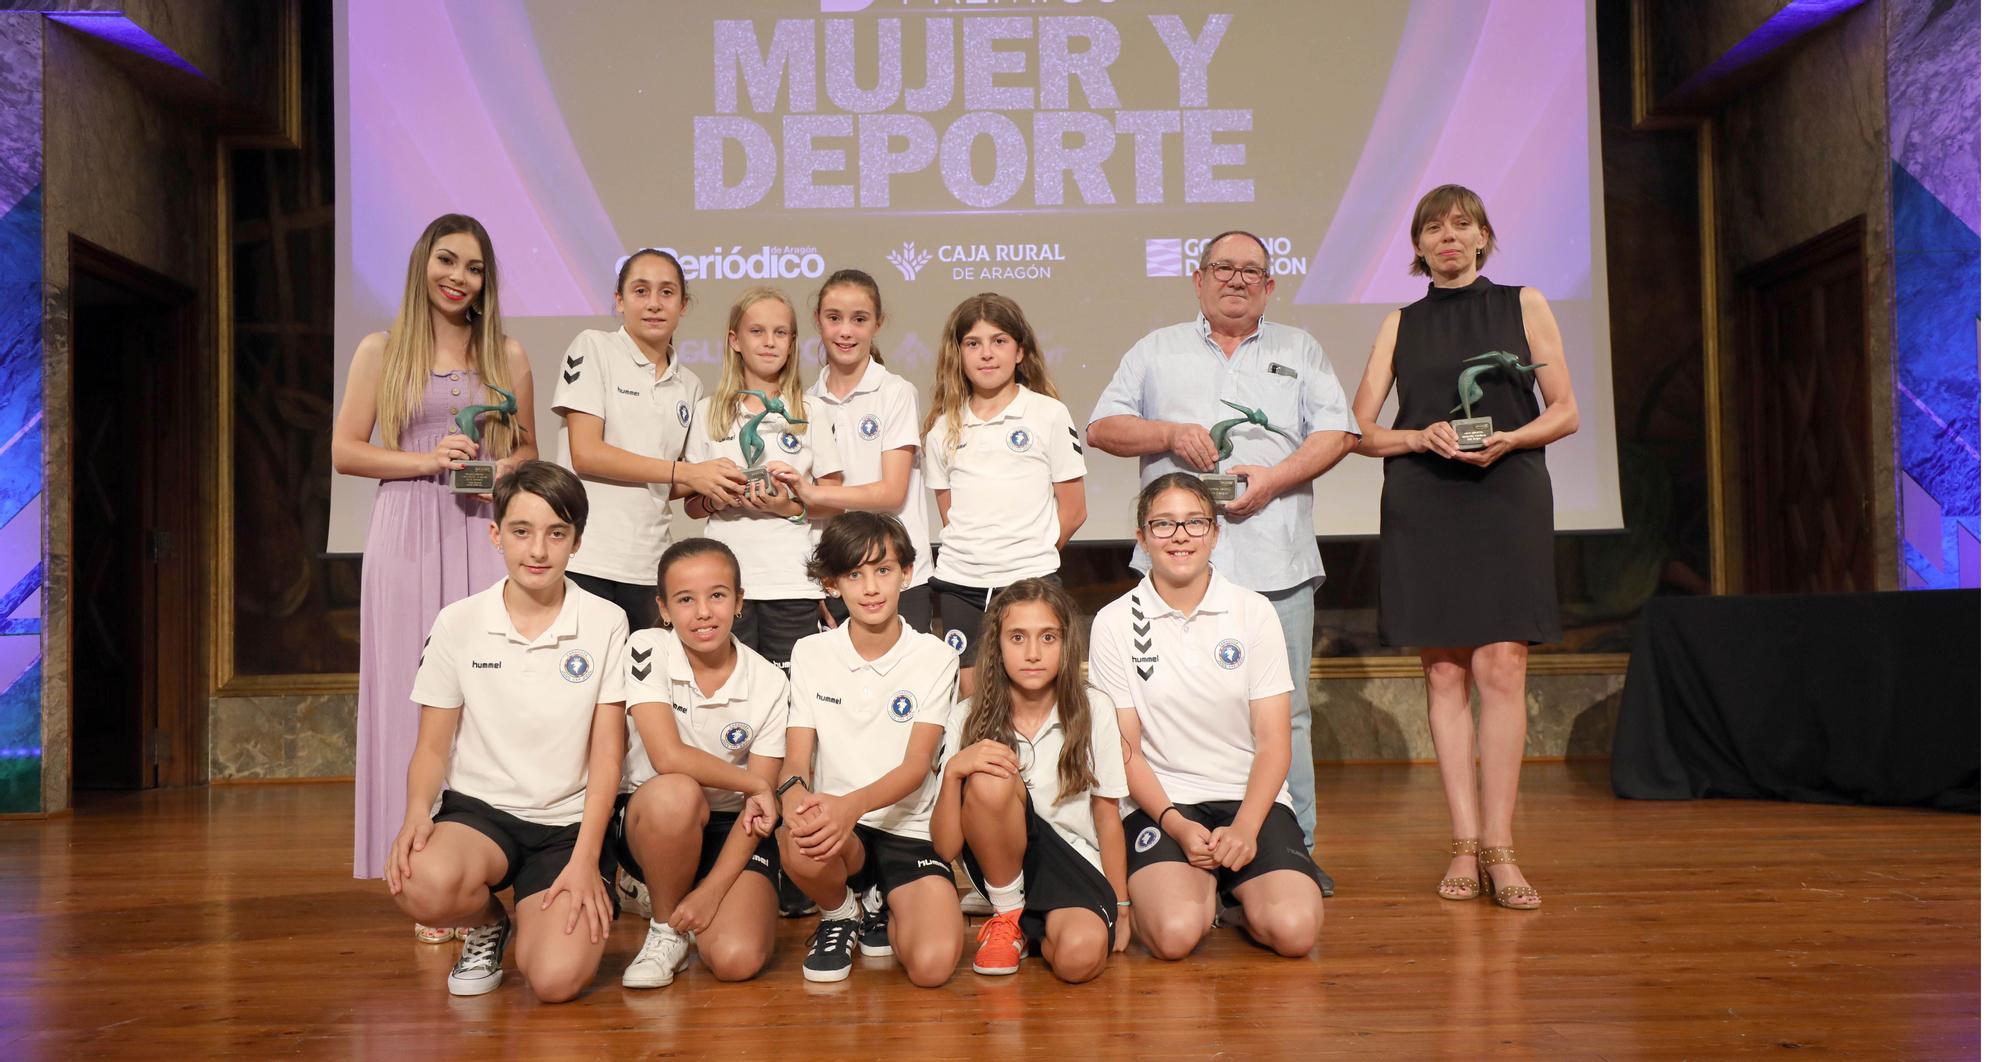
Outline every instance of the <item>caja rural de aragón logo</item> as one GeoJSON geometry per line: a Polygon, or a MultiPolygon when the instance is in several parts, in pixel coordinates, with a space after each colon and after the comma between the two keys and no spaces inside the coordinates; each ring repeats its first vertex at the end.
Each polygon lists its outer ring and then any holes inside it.
{"type": "Polygon", "coordinates": [[[931,249],[919,249],[914,241],[906,241],[886,256],[887,261],[899,271],[905,281],[914,281],[922,270],[933,261],[950,265],[950,279],[957,281],[1024,281],[1050,279],[1059,265],[1067,261],[1061,242],[1027,243],[946,243],[931,249]]]}

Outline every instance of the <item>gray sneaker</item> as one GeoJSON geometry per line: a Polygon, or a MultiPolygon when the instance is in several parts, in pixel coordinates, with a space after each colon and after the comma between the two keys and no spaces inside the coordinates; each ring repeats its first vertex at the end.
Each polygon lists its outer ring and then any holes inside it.
{"type": "Polygon", "coordinates": [[[511,922],[503,911],[500,921],[491,925],[463,930],[463,942],[458,960],[448,977],[448,989],[452,996],[474,996],[486,994],[498,987],[502,978],[502,962],[506,942],[511,932],[511,922]]]}

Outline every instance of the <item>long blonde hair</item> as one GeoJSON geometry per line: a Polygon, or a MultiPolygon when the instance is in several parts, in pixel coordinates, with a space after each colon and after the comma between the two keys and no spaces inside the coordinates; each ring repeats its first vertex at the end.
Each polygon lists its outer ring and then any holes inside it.
{"type": "Polygon", "coordinates": [[[957,447],[963,427],[965,409],[970,398],[970,386],[964,369],[960,345],[971,329],[983,321],[1013,339],[1023,355],[1013,374],[1016,383],[1052,398],[1060,398],[1049,374],[1033,330],[1018,303],[1003,295],[986,291],[966,299],[953,311],[944,329],[937,360],[932,401],[920,434],[926,436],[941,417],[947,426],[943,452],[948,460],[957,447]]]}
{"type": "MultiPolygon", "coordinates": [[[[793,418],[800,421],[807,420],[798,354],[799,336],[795,309],[789,299],[775,288],[759,286],[745,291],[731,308],[728,320],[728,332],[737,332],[748,309],[764,300],[775,300],[782,304],[790,317],[792,330],[784,367],[779,378],[779,398],[793,418]]],[[[725,339],[722,379],[709,405],[707,428],[712,440],[724,441],[735,429],[744,400],[735,393],[747,386],[742,354],[725,339]]]]}
{"type": "MultiPolygon", "coordinates": [[[[413,246],[407,266],[405,286],[398,312],[388,334],[376,404],[376,417],[383,446],[401,450],[403,432],[419,413],[432,370],[435,340],[427,278],[429,261],[436,243],[445,236],[467,233],[475,237],[485,266],[480,294],[467,309],[472,331],[469,353],[472,367],[485,387],[515,390],[505,355],[505,337],[501,322],[498,271],[490,237],[479,221],[464,214],[445,214],[429,224],[413,246]]],[[[483,450],[491,457],[505,457],[513,451],[521,437],[516,420],[488,414],[482,421],[483,450]]],[[[531,424],[533,411],[523,410],[516,416],[531,424]]],[[[467,403],[482,404],[470,395],[467,403]]]]}
{"type": "Polygon", "coordinates": [[[1006,615],[1013,606],[1038,602],[1047,605],[1061,629],[1061,657],[1055,677],[1055,716],[1065,732],[1058,762],[1059,802],[1096,787],[1091,750],[1093,729],[1082,666],[1087,647],[1073,600],[1063,589],[1041,577],[1018,580],[995,594],[984,613],[973,686],[961,737],[961,748],[991,739],[1011,748],[1017,747],[1012,719],[1012,682],[1005,669],[1002,645],[1006,615]]]}

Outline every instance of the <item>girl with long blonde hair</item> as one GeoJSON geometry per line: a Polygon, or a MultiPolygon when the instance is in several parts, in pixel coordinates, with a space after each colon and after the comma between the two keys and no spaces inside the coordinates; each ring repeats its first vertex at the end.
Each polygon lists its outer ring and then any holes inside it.
{"type": "Polygon", "coordinates": [[[961,693],[969,690],[984,612],[995,590],[1026,577],[1056,577],[1060,549],[1086,518],[1083,445],[1070,414],[1057,395],[1032,328],[1018,303],[1005,296],[984,292],[962,302],[949,317],[940,343],[932,405],[924,425],[923,476],[934,491],[943,528],[934,577],[946,643],[961,654],[961,693]]]}
{"type": "MultiPolygon", "coordinates": [[[[366,336],[355,352],[332,434],[332,461],[336,472],[379,480],[363,558],[356,761],[354,874],[376,878],[405,811],[405,768],[416,744],[418,717],[409,698],[426,636],[440,608],[502,579],[505,567],[488,537],[492,509],[487,497],[450,492],[447,474],[472,459],[498,460],[500,476],[538,455],[533,434],[533,381],[525,351],[502,331],[497,267],[491,240],[481,223],[467,215],[447,214],[430,223],[411,248],[400,306],[390,330],[366,336]],[[520,413],[514,418],[485,414],[476,440],[459,434],[453,419],[467,405],[500,405],[497,388],[513,393],[520,413]]],[[[449,941],[451,930],[417,927],[421,940],[449,941]]]]}
{"type": "Polygon", "coordinates": [[[836,452],[822,422],[809,420],[797,354],[797,318],[790,300],[775,288],[755,287],[745,292],[730,309],[721,383],[714,394],[702,399],[694,413],[694,437],[688,445],[689,460],[725,460],[747,471],[748,484],[724,503],[697,493],[683,503],[688,517],[708,520],[706,535],[728,545],[741,560],[744,601],[734,623],[734,633],[745,645],[782,668],[788,668],[794,643],[818,629],[825,591],[806,571],[814,536],[805,504],[784,486],[777,474],[781,467],[809,479],[838,469],[836,452]],[[744,428],[755,422],[755,431],[746,437],[744,428]]]}
{"type": "Polygon", "coordinates": [[[1105,695],[1085,683],[1082,665],[1088,651],[1075,605],[1067,593],[1042,578],[1013,582],[995,596],[985,616],[972,696],[958,705],[947,725],[939,794],[931,817],[932,844],[947,862],[964,852],[969,876],[996,911],[980,931],[973,969],[983,974],[1011,974],[1025,954],[1041,954],[1056,977],[1074,984],[1094,978],[1128,938],[1124,835],[1118,800],[1128,794],[1116,710],[1105,695]]]}

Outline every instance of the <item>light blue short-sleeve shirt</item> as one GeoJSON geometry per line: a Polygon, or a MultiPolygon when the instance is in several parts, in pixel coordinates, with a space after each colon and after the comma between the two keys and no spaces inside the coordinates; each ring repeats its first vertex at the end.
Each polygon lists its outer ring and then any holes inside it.
{"type": "MultiPolygon", "coordinates": [[[[1294,453],[1307,435],[1325,430],[1360,434],[1347,397],[1318,341],[1302,329],[1265,321],[1227,357],[1213,338],[1205,316],[1159,329],[1139,340],[1125,355],[1089,417],[1091,422],[1124,414],[1148,420],[1208,425],[1241,415],[1221,400],[1264,411],[1278,433],[1245,423],[1229,433],[1235,450],[1217,471],[1236,465],[1273,466],[1294,453]]],[[[1212,559],[1217,570],[1233,583],[1263,592],[1283,591],[1310,580],[1316,587],[1324,575],[1313,533],[1313,494],[1310,480],[1276,497],[1261,511],[1245,520],[1225,519],[1212,559]]],[[[1141,457],[1142,484],[1172,471],[1198,472],[1170,451],[1141,457]]],[[[1143,550],[1135,547],[1132,567],[1144,573],[1149,565],[1143,550]]]]}

